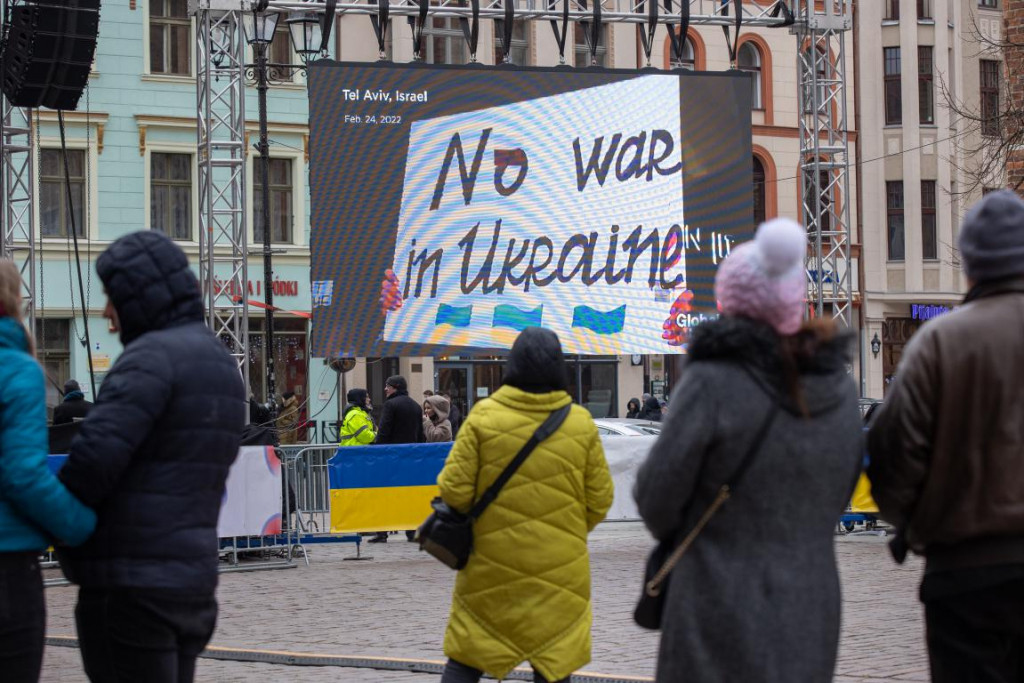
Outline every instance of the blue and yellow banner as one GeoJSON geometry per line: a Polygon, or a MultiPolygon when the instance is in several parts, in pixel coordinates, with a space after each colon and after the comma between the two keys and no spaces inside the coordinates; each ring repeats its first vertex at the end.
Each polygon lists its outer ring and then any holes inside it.
{"type": "Polygon", "coordinates": [[[448,443],[429,444],[377,445],[341,448],[328,463],[332,533],[411,530],[417,528],[431,512],[430,501],[440,493],[436,482],[452,444],[448,443]]]}

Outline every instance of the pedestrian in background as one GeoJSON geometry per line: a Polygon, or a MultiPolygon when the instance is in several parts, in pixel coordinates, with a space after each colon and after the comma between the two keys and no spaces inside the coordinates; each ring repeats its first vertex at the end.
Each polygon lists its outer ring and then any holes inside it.
{"type": "Polygon", "coordinates": [[[53,418],[53,425],[72,423],[77,419],[84,419],[94,404],[85,399],[79,383],[73,378],[64,383],[63,392],[63,401],[54,409],[53,418]]]}
{"type": "Polygon", "coordinates": [[[282,394],[282,402],[278,410],[278,415],[275,422],[280,445],[293,445],[299,443],[300,402],[294,392],[289,391],[282,394]]]}
{"type": "Polygon", "coordinates": [[[371,407],[370,399],[367,390],[359,388],[352,388],[347,393],[347,404],[343,417],[339,441],[339,446],[350,446],[369,445],[373,443],[376,437],[374,425],[370,415],[371,407]]]}
{"type": "Polygon", "coordinates": [[[124,349],[102,383],[94,408],[83,422],[59,475],[70,491],[98,512],[97,531],[85,545],[60,553],[61,566],[69,580],[80,586],[75,616],[83,665],[91,681],[193,681],[195,660],[211,638],[217,615],[218,547],[217,524],[229,468],[236,457],[248,407],[237,363],[204,322],[199,284],[181,248],[157,231],[140,231],[118,238],[98,257],[96,268],[108,299],[104,315],[119,333],[124,349]]]}
{"type": "MultiPolygon", "coordinates": [[[[590,577],[587,536],[612,505],[613,486],[598,433],[589,412],[575,404],[559,430],[538,445],[474,525],[474,547],[467,565],[456,577],[451,613],[444,641],[444,652],[449,658],[441,683],[476,683],[484,672],[500,680],[526,659],[535,671],[535,681],[568,681],[570,674],[590,661],[591,626],[590,577]]],[[[503,386],[489,398],[476,404],[466,419],[438,480],[442,497],[450,507],[466,514],[553,411],[572,403],[567,391],[569,373],[557,335],[544,328],[527,328],[516,339],[508,359],[503,386]]]]}
{"type": "Polygon", "coordinates": [[[920,589],[925,615],[932,680],[938,683],[973,681],[1024,682],[1024,384],[1024,216],[1024,201],[1006,189],[985,196],[965,217],[959,238],[960,256],[970,286],[962,306],[924,324],[907,347],[885,401],[874,418],[869,438],[871,492],[883,517],[898,527],[897,560],[909,549],[926,558],[925,574],[920,589]]]}
{"type": "Polygon", "coordinates": [[[80,544],[92,533],[96,519],[94,512],[66,490],[49,469],[44,373],[34,358],[34,344],[22,321],[21,273],[10,260],[0,260],[0,673],[0,678],[11,683],[35,683],[39,678],[43,656],[46,619],[43,587],[38,558],[51,543],[80,544]]]}
{"type": "Polygon", "coordinates": [[[714,286],[722,317],[695,328],[688,349],[689,363],[672,395],[671,409],[660,436],[638,473],[634,495],[642,518],[656,540],[678,544],[703,516],[724,485],[731,483],[745,460],[749,464],[730,497],[704,527],[668,577],[656,678],[660,683],[742,681],[767,683],[824,682],[833,680],[840,629],[840,588],[834,548],[836,522],[849,501],[862,462],[861,427],[856,388],[846,369],[851,357],[852,336],[840,333],[830,319],[804,322],[806,230],[795,223],[781,218],[760,226],[753,241],[734,249],[719,267],[714,286]]]}
{"type": "Polygon", "coordinates": [[[456,437],[463,418],[457,402],[452,397],[448,392],[440,392],[440,395],[449,401],[450,412],[449,413],[449,419],[452,429],[453,439],[456,437]]]}
{"type": "Polygon", "coordinates": [[[424,443],[425,439],[422,426],[422,408],[408,394],[407,382],[404,377],[398,375],[387,378],[384,389],[385,397],[376,443],[382,444],[424,443]]]}
{"type": "Polygon", "coordinates": [[[641,406],[639,400],[631,397],[627,403],[627,409],[626,418],[631,419],[639,419],[641,411],[641,406]]]}
{"type": "Polygon", "coordinates": [[[643,408],[639,415],[639,419],[657,422],[661,422],[663,417],[660,403],[658,399],[652,396],[648,396],[645,400],[643,408]]]}
{"type": "Polygon", "coordinates": [[[423,428],[425,436],[427,442],[449,442],[453,440],[452,427],[448,418],[450,405],[447,399],[439,395],[432,395],[425,400],[423,408],[423,428]]]}
{"type": "MultiPolygon", "coordinates": [[[[424,443],[426,439],[423,429],[423,414],[421,406],[409,396],[407,383],[404,377],[396,375],[388,378],[385,383],[385,400],[375,443],[382,444],[424,443]]],[[[368,543],[386,543],[388,539],[387,532],[377,532],[374,538],[370,539],[368,543]]],[[[407,540],[412,542],[415,530],[406,530],[407,540]]]]}

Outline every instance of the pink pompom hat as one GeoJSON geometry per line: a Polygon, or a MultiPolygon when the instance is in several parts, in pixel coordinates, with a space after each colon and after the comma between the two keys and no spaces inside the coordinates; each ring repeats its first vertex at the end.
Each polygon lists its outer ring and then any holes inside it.
{"type": "Polygon", "coordinates": [[[805,229],[793,220],[779,217],[761,224],[753,240],[738,247],[720,264],[715,281],[715,292],[721,314],[747,317],[770,324],[780,335],[791,335],[798,331],[803,320],[807,286],[804,264],[807,247],[807,234],[805,229]]]}

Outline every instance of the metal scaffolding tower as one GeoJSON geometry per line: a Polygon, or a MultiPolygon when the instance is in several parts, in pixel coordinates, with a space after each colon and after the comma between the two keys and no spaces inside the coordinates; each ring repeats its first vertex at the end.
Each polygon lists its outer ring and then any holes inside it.
{"type": "Polygon", "coordinates": [[[244,40],[237,0],[198,0],[192,9],[196,16],[196,57],[199,208],[199,275],[207,324],[227,345],[238,363],[245,385],[249,387],[248,341],[246,187],[244,40]]]}
{"type": "Polygon", "coordinates": [[[12,107],[6,98],[2,98],[2,119],[0,125],[0,190],[4,204],[0,213],[2,224],[2,249],[0,257],[14,261],[22,274],[22,290],[25,320],[30,329],[34,329],[36,280],[34,205],[33,201],[34,155],[33,132],[30,109],[12,107]]]}
{"type": "MultiPolygon", "coordinates": [[[[851,241],[847,110],[845,33],[852,28],[852,0],[777,0],[768,3],[734,0],[665,0],[655,8],[649,0],[606,0],[602,3],[573,0],[435,0],[379,0],[369,3],[292,0],[269,0],[268,11],[326,12],[331,7],[335,15],[356,14],[381,18],[407,17],[420,21],[446,17],[465,19],[508,19],[507,1],[512,1],[514,18],[538,21],[569,21],[662,25],[674,32],[682,25],[733,27],[739,10],[741,27],[790,27],[797,39],[800,111],[799,133],[803,189],[803,221],[808,227],[808,298],[817,316],[830,316],[848,327],[853,324],[853,273],[850,250],[851,241]]],[[[241,10],[250,6],[249,0],[190,0],[196,21],[199,148],[201,272],[209,324],[218,334],[228,338],[248,382],[247,363],[246,262],[244,112],[244,47],[240,23],[241,10]],[[225,270],[223,277],[216,276],[219,263],[225,270]]]]}
{"type": "Polygon", "coordinates": [[[799,134],[801,158],[802,210],[811,245],[807,261],[808,283],[808,300],[814,307],[815,317],[831,317],[847,327],[853,326],[853,270],[851,262],[851,241],[849,171],[845,33],[852,28],[852,0],[828,0],[820,11],[815,11],[815,0],[798,0],[794,33],[798,38],[797,60],[800,101],[799,134]]]}

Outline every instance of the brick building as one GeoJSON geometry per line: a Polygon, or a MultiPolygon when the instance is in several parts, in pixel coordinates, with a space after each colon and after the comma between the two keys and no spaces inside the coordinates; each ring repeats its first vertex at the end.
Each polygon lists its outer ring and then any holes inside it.
{"type": "MultiPolygon", "coordinates": [[[[1006,66],[1007,81],[1010,101],[1014,111],[1020,112],[1024,105],[1024,0],[1005,0],[1004,16],[1006,44],[1004,58],[1006,66]]],[[[1024,193],[1024,150],[1018,149],[1010,152],[1007,165],[1008,184],[1020,193],[1024,193]]]]}

